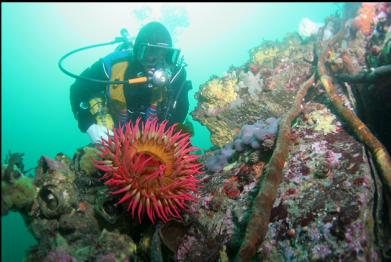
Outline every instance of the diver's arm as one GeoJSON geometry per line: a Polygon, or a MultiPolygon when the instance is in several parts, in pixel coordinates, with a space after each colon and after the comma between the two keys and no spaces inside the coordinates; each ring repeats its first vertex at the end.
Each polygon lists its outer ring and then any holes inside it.
{"type": "MultiPolygon", "coordinates": [[[[103,97],[106,86],[104,84],[91,82],[83,80],[77,79],[71,86],[70,91],[70,98],[72,110],[75,117],[78,121],[79,128],[82,132],[86,132],[89,127],[96,122],[95,117],[90,113],[89,109],[83,109],[79,106],[83,101],[86,105],[90,99],[96,97],[103,97]]],[[[82,72],[81,76],[87,77],[100,80],[108,80],[104,72],[102,62],[98,61],[82,72]]]]}

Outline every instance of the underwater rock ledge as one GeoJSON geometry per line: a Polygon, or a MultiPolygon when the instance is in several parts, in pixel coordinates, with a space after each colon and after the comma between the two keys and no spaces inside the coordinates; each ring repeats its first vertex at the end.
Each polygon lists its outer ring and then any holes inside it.
{"type": "Polygon", "coordinates": [[[348,9],[343,17],[330,16],[314,35],[304,39],[297,34],[290,34],[280,42],[265,42],[250,51],[250,60],[242,67],[231,67],[224,77],[214,76],[202,86],[196,96],[199,103],[192,116],[210,129],[215,148],[206,152],[200,159],[206,168],[198,178],[203,186],[196,195],[197,201],[190,202],[187,212],[182,212],[183,220],[158,221],[156,225],[146,220],[132,219],[124,207],[115,204],[118,200],[101,181],[103,173],[96,168],[93,159],[99,159],[99,151],[91,145],[80,147],[72,158],[60,153],[54,157],[41,156],[33,177],[24,169],[22,153],[10,153],[2,167],[2,216],[11,210],[19,212],[38,243],[27,254],[27,261],[231,261],[303,261],[385,261],[391,259],[391,193],[387,184],[387,171],[382,172],[376,165],[376,160],[335,108],[320,80],[326,73],[345,109],[355,113],[386,148],[390,152],[391,75],[383,70],[391,64],[391,8],[389,3],[363,3],[352,13],[348,9]],[[264,234],[256,244],[246,242],[246,229],[254,214],[252,210],[260,190],[269,189],[265,179],[272,164],[270,160],[278,143],[282,143],[277,136],[281,121],[294,104],[300,87],[314,73],[319,72],[319,62],[326,68],[313,78],[313,84],[299,106],[300,113],[292,122],[289,134],[289,150],[285,159],[281,159],[281,178],[270,202],[270,219],[254,223],[259,226],[266,225],[264,234]],[[252,253],[240,255],[241,245],[254,244],[252,253]]]}

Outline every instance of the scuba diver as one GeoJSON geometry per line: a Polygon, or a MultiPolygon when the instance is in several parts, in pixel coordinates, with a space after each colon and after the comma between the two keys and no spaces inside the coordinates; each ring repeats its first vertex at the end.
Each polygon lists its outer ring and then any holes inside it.
{"type": "Polygon", "coordinates": [[[168,121],[170,125],[177,123],[182,124],[187,115],[189,107],[188,91],[192,88],[191,81],[186,79],[185,63],[182,58],[178,60],[180,50],[173,47],[171,36],[165,26],[158,22],[150,22],[140,29],[133,46],[132,41],[126,41],[113,52],[98,61],[81,73],[79,77],[75,76],[76,80],[70,88],[70,100],[73,113],[78,122],[79,129],[88,134],[93,143],[99,143],[101,138],[107,139],[107,135],[112,135],[112,128],[122,126],[129,121],[135,122],[139,116],[145,121],[149,119],[156,119],[160,122],[164,120],[168,121]],[[93,78],[96,81],[88,81],[93,78]]]}

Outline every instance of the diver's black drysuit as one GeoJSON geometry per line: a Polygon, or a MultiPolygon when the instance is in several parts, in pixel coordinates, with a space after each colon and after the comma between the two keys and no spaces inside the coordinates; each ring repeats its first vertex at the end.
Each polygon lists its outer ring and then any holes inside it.
{"type": "MultiPolygon", "coordinates": [[[[186,80],[186,72],[184,68],[177,76],[171,85],[167,89],[167,93],[164,99],[157,108],[157,112],[159,121],[168,120],[170,125],[178,122],[181,123],[185,120],[189,108],[188,91],[192,88],[191,81],[186,80]]],[[[96,122],[95,118],[88,109],[81,109],[81,102],[87,103],[92,97],[101,97],[107,102],[106,91],[107,85],[83,80],[77,79],[71,87],[70,92],[71,107],[75,117],[78,121],[79,128],[82,132],[86,132],[89,127],[96,122]]],[[[140,83],[142,84],[124,85],[124,94],[126,99],[129,116],[128,121],[135,121],[138,117],[143,115],[151,103],[152,89],[147,87],[147,83],[140,83]]],[[[103,65],[101,61],[97,62],[80,74],[82,76],[100,80],[109,80],[104,71],[103,65]]],[[[125,79],[131,79],[136,78],[145,73],[140,63],[132,57],[128,67],[125,73],[125,79]]],[[[174,76],[180,68],[176,68],[172,75],[174,76]]],[[[116,116],[112,115],[114,122],[116,116]]]]}
{"type": "MultiPolygon", "coordinates": [[[[158,121],[168,120],[170,125],[177,123],[181,123],[185,120],[189,107],[188,92],[192,87],[190,81],[186,80],[186,73],[183,60],[177,64],[177,55],[175,60],[164,60],[172,62],[160,64],[163,60],[155,60],[156,64],[149,68],[168,70],[171,71],[171,81],[169,86],[148,88],[148,83],[142,83],[122,86],[124,91],[120,93],[121,115],[116,112],[110,111],[111,117],[116,127],[119,123],[124,124],[123,110],[126,112],[124,104],[125,102],[128,113],[126,121],[130,121],[134,122],[139,116],[149,117],[146,113],[153,103],[154,117],[156,109],[158,121]],[[156,92],[160,92],[157,99],[156,92]]],[[[141,29],[134,43],[133,49],[127,51],[120,49],[94,63],[91,67],[82,72],[81,76],[101,80],[115,80],[119,77],[125,80],[148,76],[145,67],[142,66],[140,59],[144,61],[142,45],[158,45],[159,49],[166,50],[172,47],[172,39],[167,29],[160,22],[150,22],[141,29]],[[124,67],[115,74],[112,74],[113,65],[125,65],[127,61],[127,68],[124,67]],[[116,56],[124,51],[125,56],[116,56]]],[[[115,108],[115,103],[110,104],[112,100],[107,93],[112,92],[117,94],[118,89],[114,86],[108,87],[106,84],[77,79],[71,87],[70,96],[72,110],[75,116],[78,121],[80,130],[85,133],[92,124],[97,124],[96,120],[89,109],[81,105],[89,104],[90,100],[97,97],[101,97],[106,103],[106,108],[112,109],[115,108]]],[[[165,56],[160,59],[168,58],[165,56]]]]}

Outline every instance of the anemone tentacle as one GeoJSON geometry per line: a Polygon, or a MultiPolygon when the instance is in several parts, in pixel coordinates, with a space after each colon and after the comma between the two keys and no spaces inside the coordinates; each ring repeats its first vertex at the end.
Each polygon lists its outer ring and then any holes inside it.
{"type": "Polygon", "coordinates": [[[154,223],[159,219],[166,222],[174,218],[182,220],[181,210],[188,210],[188,201],[196,201],[196,194],[201,186],[197,177],[202,171],[203,165],[198,162],[199,156],[194,154],[199,148],[192,146],[190,140],[190,135],[181,131],[175,132],[176,124],[168,126],[168,121],[164,121],[160,124],[155,120],[142,121],[139,117],[135,123],[129,123],[114,130],[113,135],[102,141],[101,145],[97,146],[99,157],[104,160],[95,160],[95,166],[106,173],[102,177],[112,194],[120,197],[116,205],[124,205],[133,218],[137,217],[141,224],[144,214],[154,223]]]}

